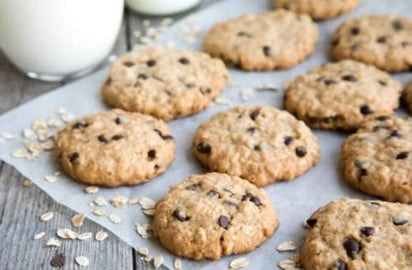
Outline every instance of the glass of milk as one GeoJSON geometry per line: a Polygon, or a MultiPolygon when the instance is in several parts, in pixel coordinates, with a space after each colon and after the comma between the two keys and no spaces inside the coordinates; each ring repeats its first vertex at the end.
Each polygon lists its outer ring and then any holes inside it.
{"type": "Polygon", "coordinates": [[[116,40],[119,31],[123,16],[124,0],[0,0],[0,48],[5,56],[19,69],[32,78],[48,81],[59,81],[83,75],[95,69],[106,60],[116,40]]]}
{"type": "Polygon", "coordinates": [[[179,13],[187,10],[195,6],[201,2],[201,0],[126,0],[127,6],[131,9],[139,13],[151,15],[166,15],[179,13]]]}

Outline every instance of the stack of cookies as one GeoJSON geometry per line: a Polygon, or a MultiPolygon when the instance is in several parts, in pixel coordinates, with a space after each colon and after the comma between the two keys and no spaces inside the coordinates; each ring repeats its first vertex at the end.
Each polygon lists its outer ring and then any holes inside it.
{"type": "MultiPolygon", "coordinates": [[[[299,177],[318,163],[320,155],[318,140],[311,129],[352,132],[342,146],[342,170],[346,180],[354,188],[389,202],[341,199],[319,209],[306,221],[309,232],[302,247],[301,262],[306,270],[329,269],[412,269],[411,253],[412,211],[405,203],[412,203],[412,120],[398,118],[393,113],[399,106],[403,86],[386,72],[408,71],[412,65],[412,20],[394,15],[373,15],[345,21],[331,37],[331,54],[337,62],[325,64],[299,76],[288,84],[284,97],[285,110],[256,104],[238,106],[216,114],[198,127],[192,142],[193,154],[210,172],[202,175],[191,175],[173,187],[156,205],[152,229],[162,245],[174,254],[195,260],[218,259],[224,256],[252,251],[273,235],[279,224],[276,210],[263,187],[281,181],[288,181],[299,177]],[[379,248],[388,236],[393,240],[386,249],[379,248]]],[[[166,171],[174,159],[175,143],[166,121],[189,116],[206,109],[212,100],[224,89],[228,76],[227,66],[248,71],[263,71],[289,69],[303,61],[315,51],[319,36],[316,20],[331,19],[350,11],[358,5],[359,0],[276,0],[274,11],[258,14],[248,14],[214,25],[206,34],[203,44],[204,53],[200,52],[150,47],[125,55],[113,63],[108,77],[101,88],[104,101],[116,109],[87,116],[74,121],[58,134],[56,154],[68,176],[83,183],[112,187],[143,183],[166,171]]],[[[403,95],[405,100],[412,109],[412,82],[403,95]]]]}

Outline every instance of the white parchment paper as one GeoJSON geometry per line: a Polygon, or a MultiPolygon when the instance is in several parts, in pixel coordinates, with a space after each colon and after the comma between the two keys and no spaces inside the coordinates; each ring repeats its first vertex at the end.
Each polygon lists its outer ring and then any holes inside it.
{"type": "MultiPolygon", "coordinates": [[[[147,197],[157,200],[165,194],[170,186],[179,182],[186,176],[205,172],[192,155],[191,146],[192,138],[198,126],[217,112],[228,109],[239,104],[263,104],[282,108],[283,91],[282,87],[284,82],[292,79],[311,68],[329,61],[328,57],[330,36],[344,20],[362,15],[394,13],[412,17],[412,0],[363,0],[355,11],[333,20],[318,23],[321,37],[315,53],[308,59],[290,70],[274,72],[246,72],[231,70],[231,77],[240,83],[239,87],[228,88],[222,93],[231,103],[227,105],[215,105],[194,116],[170,122],[177,146],[176,159],[167,172],[147,183],[133,187],[122,187],[114,189],[102,189],[96,194],[85,194],[83,190],[85,186],[75,182],[62,175],[57,183],[50,183],[44,180],[44,175],[51,175],[55,171],[60,169],[51,153],[45,153],[36,161],[12,158],[10,153],[22,147],[21,139],[9,140],[0,146],[0,158],[13,166],[51,196],[56,201],[76,211],[85,213],[88,218],[103,226],[135,248],[145,246],[149,248],[151,257],[161,253],[165,258],[164,264],[172,269],[173,256],[152,239],[142,239],[134,230],[134,223],[149,223],[150,219],[141,213],[139,206],[128,206],[123,209],[117,209],[109,205],[104,208],[109,212],[118,215],[122,220],[122,224],[115,225],[106,218],[92,215],[92,211],[100,207],[88,205],[97,196],[103,196],[108,200],[119,195],[130,197],[147,197]],[[263,91],[254,91],[252,100],[245,102],[241,98],[241,88],[254,88],[263,83],[275,84],[281,89],[277,92],[263,91]]],[[[345,135],[332,132],[316,131],[321,147],[321,158],[319,164],[305,174],[290,182],[274,184],[265,188],[277,208],[281,222],[280,228],[272,238],[253,252],[246,254],[225,258],[219,261],[194,262],[187,260],[182,261],[184,269],[227,269],[230,261],[234,258],[242,256],[250,259],[249,269],[275,269],[278,261],[289,257],[291,253],[277,253],[274,248],[280,243],[287,240],[293,240],[300,244],[304,236],[302,222],[316,209],[332,200],[345,197],[368,198],[346,186],[339,169],[340,147],[345,135]]],[[[0,133],[9,132],[21,135],[23,128],[30,127],[34,118],[57,117],[56,110],[59,106],[64,106],[78,117],[91,113],[108,109],[100,97],[100,87],[107,74],[107,68],[87,77],[37,98],[5,114],[0,117],[0,133]]],[[[177,47],[200,50],[202,37],[213,24],[245,13],[266,11],[271,8],[271,0],[227,0],[199,12],[194,17],[185,19],[172,26],[160,43],[165,44],[173,40],[177,47]],[[188,22],[200,26],[200,36],[198,41],[193,44],[185,43],[177,34],[188,22]]],[[[404,83],[412,77],[412,73],[404,73],[393,76],[404,83]]]]}

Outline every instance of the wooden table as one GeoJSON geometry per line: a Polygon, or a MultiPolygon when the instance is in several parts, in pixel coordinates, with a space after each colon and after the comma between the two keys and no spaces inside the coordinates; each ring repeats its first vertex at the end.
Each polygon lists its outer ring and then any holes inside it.
{"type": "MultiPolygon", "coordinates": [[[[90,264],[86,269],[131,269],[135,270],[148,269],[154,269],[151,265],[144,263],[134,249],[129,246],[110,233],[108,238],[102,242],[94,241],[63,241],[61,248],[45,247],[44,240],[33,240],[33,236],[40,231],[48,231],[49,236],[59,228],[71,228],[70,218],[76,213],[71,210],[54,202],[49,196],[34,185],[27,188],[23,187],[24,178],[12,167],[0,161],[0,269],[57,269],[49,263],[57,255],[62,254],[65,259],[64,266],[58,269],[80,269],[73,260],[77,256],[83,255],[89,258],[90,264]],[[54,211],[54,218],[46,223],[39,222],[39,215],[49,211],[54,211]]],[[[28,79],[6,60],[0,50],[0,114],[5,112],[33,98],[50,91],[65,83],[47,83],[28,79]]],[[[113,52],[118,56],[131,49],[133,44],[137,43],[137,37],[132,33],[143,28],[142,22],[145,18],[125,9],[125,14],[121,30],[113,52]]],[[[103,228],[90,221],[86,220],[82,227],[82,231],[97,232],[103,228]]],[[[204,0],[197,9],[200,9],[220,0],[204,0]]],[[[160,18],[149,18],[154,26],[160,22],[160,18]]],[[[176,19],[183,15],[173,17],[176,19]]]]}

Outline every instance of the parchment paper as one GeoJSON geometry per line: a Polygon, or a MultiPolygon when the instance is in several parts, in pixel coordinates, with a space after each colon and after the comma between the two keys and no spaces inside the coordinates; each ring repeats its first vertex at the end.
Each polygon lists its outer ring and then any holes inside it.
{"type": "MultiPolygon", "coordinates": [[[[145,184],[132,187],[124,187],[113,189],[100,189],[99,194],[85,194],[83,190],[85,186],[77,183],[62,175],[57,183],[50,183],[44,180],[44,175],[51,175],[55,170],[60,170],[51,153],[45,153],[36,161],[12,158],[10,153],[22,147],[21,140],[9,140],[0,146],[0,158],[13,166],[51,196],[56,201],[76,211],[85,213],[87,217],[111,231],[127,243],[136,248],[144,246],[148,247],[153,257],[161,253],[165,258],[164,264],[172,269],[173,256],[152,239],[144,240],[134,232],[134,223],[149,223],[150,219],[143,215],[138,206],[129,206],[123,209],[117,209],[111,206],[105,207],[108,211],[121,217],[123,223],[119,226],[109,222],[107,218],[94,216],[90,213],[97,208],[88,205],[97,195],[104,197],[108,200],[118,195],[123,195],[130,198],[144,196],[157,200],[165,194],[170,186],[179,182],[188,175],[206,172],[192,156],[191,147],[192,138],[198,126],[217,112],[227,109],[238,104],[263,104],[282,108],[283,83],[312,68],[328,61],[329,37],[344,20],[362,15],[394,13],[412,17],[412,0],[363,0],[355,11],[337,19],[318,23],[321,37],[315,54],[299,65],[287,71],[271,72],[243,72],[231,69],[231,77],[240,83],[240,87],[232,88],[228,87],[222,94],[232,103],[227,105],[215,105],[203,112],[191,117],[170,122],[177,146],[176,159],[166,173],[145,184]],[[241,98],[241,88],[253,88],[263,83],[275,84],[281,88],[278,92],[253,92],[253,98],[245,103],[241,98]]],[[[249,269],[276,269],[276,264],[279,260],[288,258],[292,253],[277,253],[274,248],[280,243],[287,240],[293,240],[300,244],[304,236],[302,222],[316,209],[332,200],[345,197],[368,198],[358,192],[354,191],[345,184],[339,169],[340,147],[345,135],[333,132],[315,131],[319,139],[321,148],[321,159],[317,166],[293,181],[269,185],[265,189],[269,194],[279,213],[281,226],[273,237],[252,253],[228,257],[216,262],[194,262],[187,260],[182,261],[184,269],[227,269],[230,261],[236,257],[246,257],[250,259],[249,269]]],[[[30,126],[34,118],[56,117],[56,109],[60,106],[64,106],[78,117],[91,113],[108,109],[100,99],[100,86],[107,74],[107,67],[101,71],[35,99],[5,114],[0,117],[0,133],[11,132],[21,135],[23,128],[30,126]]],[[[266,11],[271,8],[271,0],[227,0],[199,12],[191,20],[201,28],[199,42],[189,45],[176,35],[187,23],[187,19],[180,21],[171,28],[160,43],[165,44],[172,40],[179,48],[201,49],[201,41],[205,33],[214,23],[246,13],[266,11]]],[[[412,77],[412,73],[405,73],[394,76],[404,83],[412,77]]]]}

